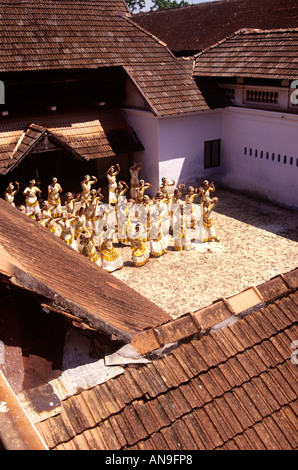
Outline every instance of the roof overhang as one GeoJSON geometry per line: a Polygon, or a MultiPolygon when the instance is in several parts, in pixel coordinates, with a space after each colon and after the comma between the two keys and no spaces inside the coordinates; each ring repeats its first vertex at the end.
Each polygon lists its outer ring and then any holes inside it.
{"type": "Polygon", "coordinates": [[[123,112],[119,109],[101,109],[95,106],[91,109],[79,109],[68,111],[46,112],[26,117],[4,118],[0,138],[0,169],[0,173],[6,174],[12,171],[30,154],[47,152],[62,149],[74,157],[83,161],[101,158],[112,157],[133,152],[144,150],[143,146],[136,134],[127,121],[123,112]]]}
{"type": "Polygon", "coordinates": [[[157,326],[170,320],[169,314],[137,292],[68,246],[35,221],[0,199],[0,272],[10,284],[37,294],[42,308],[52,309],[77,321],[82,322],[89,327],[107,335],[118,341],[129,343],[133,335],[147,328],[157,326]]]}

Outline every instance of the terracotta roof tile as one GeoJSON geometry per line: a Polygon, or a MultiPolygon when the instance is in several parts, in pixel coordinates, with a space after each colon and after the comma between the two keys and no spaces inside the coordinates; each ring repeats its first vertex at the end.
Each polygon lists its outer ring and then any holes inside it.
{"type": "Polygon", "coordinates": [[[295,426],[295,422],[297,419],[297,414],[298,399],[292,402],[289,406],[279,410],[279,411],[271,416],[277,423],[281,432],[286,436],[288,442],[291,449],[297,449],[298,444],[297,431],[295,426]]]}
{"type": "Polygon", "coordinates": [[[258,289],[265,301],[271,300],[271,301],[276,299],[277,298],[286,294],[289,290],[288,284],[284,281],[283,277],[279,276],[275,278],[274,278],[267,282],[263,283],[263,284],[258,286],[258,289]]]}
{"type": "Polygon", "coordinates": [[[297,289],[298,285],[298,271],[296,270],[295,270],[288,273],[284,274],[284,278],[291,289],[297,289]]]}
{"type": "Polygon", "coordinates": [[[130,403],[134,398],[138,398],[142,396],[143,392],[139,385],[135,380],[131,373],[133,370],[132,368],[132,371],[128,370],[128,373],[119,377],[119,380],[114,382],[119,382],[120,384],[121,395],[125,403],[130,403]]]}
{"type": "Polygon", "coordinates": [[[218,324],[227,319],[231,316],[231,311],[229,307],[225,301],[221,300],[221,301],[215,303],[205,308],[193,313],[193,317],[199,322],[204,330],[205,330],[218,324]]]}
{"type": "Polygon", "coordinates": [[[21,117],[9,117],[2,122],[0,137],[0,170],[2,174],[14,168],[27,154],[31,152],[41,139],[47,134],[49,141],[54,143],[81,158],[87,160],[96,158],[111,157],[119,154],[143,149],[142,145],[132,129],[128,124],[124,115],[121,111],[116,109],[106,110],[99,110],[95,107],[90,109],[83,109],[79,115],[78,110],[38,114],[30,114],[21,117]]]}
{"type": "Polygon", "coordinates": [[[178,319],[174,322],[170,322],[166,324],[161,326],[158,330],[163,343],[161,344],[167,344],[181,339],[187,337],[189,337],[199,332],[197,325],[192,319],[192,318],[189,314],[178,319]]]}
{"type": "Polygon", "coordinates": [[[211,47],[201,52],[195,56],[194,76],[199,77],[245,77],[277,79],[294,79],[297,75],[297,65],[294,59],[297,55],[298,47],[298,29],[287,29],[283,30],[240,30],[211,47]]]}
{"type": "Polygon", "coordinates": [[[292,291],[258,311],[253,311],[237,321],[214,332],[210,331],[202,336],[188,339],[188,343],[180,344],[165,356],[153,358],[151,363],[137,367],[126,366],[123,374],[91,389],[61,402],[61,416],[67,416],[73,430],[80,432],[80,436],[70,437],[70,433],[63,430],[61,419],[50,418],[36,426],[45,437],[51,421],[57,423],[52,427],[57,431],[49,436],[50,448],[79,448],[163,450],[218,449],[293,449],[297,447],[297,410],[297,365],[290,361],[291,343],[298,335],[297,316],[291,319],[282,312],[291,305],[291,312],[297,304],[298,293],[292,291]],[[97,404],[91,398],[95,391],[99,399],[96,412],[89,413],[97,404]],[[71,440],[62,445],[63,438],[71,440]],[[80,407],[82,416],[77,417],[80,407]],[[272,317],[274,326],[269,326],[272,317]],[[104,407],[107,413],[100,414],[104,407]],[[270,315],[274,306],[274,316],[270,315]],[[277,323],[279,311],[281,316],[277,323]]]}
{"type": "Polygon", "coordinates": [[[133,16],[133,20],[166,43],[171,50],[176,53],[192,54],[196,51],[203,50],[242,28],[278,29],[282,28],[297,27],[298,19],[298,8],[296,0],[290,0],[282,4],[279,0],[238,0],[222,0],[214,2],[204,2],[190,6],[137,14],[133,16]]]}
{"type": "Polygon", "coordinates": [[[245,311],[262,303],[264,299],[260,293],[257,288],[250,288],[226,300],[230,307],[235,314],[236,315],[245,312],[245,311]]]}
{"type": "Polygon", "coordinates": [[[191,343],[187,344],[183,344],[178,350],[172,351],[176,358],[184,368],[186,370],[190,372],[191,377],[192,377],[203,371],[207,369],[207,365],[191,343]]]}
{"type": "Polygon", "coordinates": [[[161,403],[157,400],[147,401],[147,406],[144,408],[147,408],[149,414],[152,418],[155,429],[161,429],[165,427],[169,426],[170,422],[171,422],[166,412],[161,403]]]}
{"type": "Polygon", "coordinates": [[[168,115],[209,109],[208,105],[192,79],[189,65],[177,60],[165,45],[130,19],[124,1],[116,0],[113,8],[108,7],[106,0],[76,1],[62,0],[58,2],[53,0],[36,3],[32,0],[25,0],[21,2],[2,2],[0,6],[0,29],[2,40],[1,72],[19,72],[40,70],[83,69],[93,69],[117,66],[123,67],[141,91],[155,113],[159,115],[168,115]],[[165,102],[159,101],[161,94],[165,102]]]}
{"type": "Polygon", "coordinates": [[[158,340],[158,338],[155,333],[154,329],[146,329],[141,332],[137,335],[133,336],[131,343],[136,350],[142,355],[144,355],[160,348],[162,345],[158,340]]]}

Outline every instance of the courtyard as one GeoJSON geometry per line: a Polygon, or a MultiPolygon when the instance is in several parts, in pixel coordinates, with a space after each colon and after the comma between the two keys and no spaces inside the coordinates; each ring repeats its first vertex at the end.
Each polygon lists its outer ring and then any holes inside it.
{"type": "Polygon", "coordinates": [[[246,195],[221,189],[214,194],[220,199],[213,213],[214,228],[221,241],[208,243],[196,243],[191,251],[175,252],[171,237],[167,253],[159,258],[151,258],[147,264],[138,268],[134,266],[131,260],[131,250],[129,244],[119,247],[124,263],[124,268],[112,274],[169,313],[173,319],[189,312],[193,312],[209,305],[220,298],[234,295],[249,287],[258,285],[279,274],[290,271],[298,266],[298,212],[246,195]]]}

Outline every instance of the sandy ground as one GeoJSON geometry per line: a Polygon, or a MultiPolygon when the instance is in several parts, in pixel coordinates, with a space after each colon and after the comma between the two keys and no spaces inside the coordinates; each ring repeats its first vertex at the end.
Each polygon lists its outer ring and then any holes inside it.
{"type": "Polygon", "coordinates": [[[146,265],[137,268],[132,263],[130,246],[126,245],[119,247],[124,261],[124,268],[112,274],[130,286],[165,310],[174,318],[209,305],[220,297],[229,297],[251,286],[260,284],[279,274],[295,269],[298,265],[298,212],[278,207],[268,202],[261,201],[248,196],[224,190],[217,190],[215,194],[220,200],[213,213],[214,226],[220,242],[196,244],[194,249],[188,252],[174,252],[173,241],[170,237],[168,252],[160,258],[150,260],[146,265]]]}

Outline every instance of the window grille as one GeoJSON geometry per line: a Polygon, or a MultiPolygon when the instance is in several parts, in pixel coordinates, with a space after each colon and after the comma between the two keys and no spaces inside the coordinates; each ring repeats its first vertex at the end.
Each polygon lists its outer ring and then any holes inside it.
{"type": "Polygon", "coordinates": [[[235,100],[235,88],[224,87],[223,89],[226,95],[231,101],[235,100]]]}
{"type": "Polygon", "coordinates": [[[246,92],[246,102],[258,103],[267,104],[272,104],[276,105],[278,104],[279,94],[277,91],[271,91],[252,89],[247,89],[246,92]]]}

